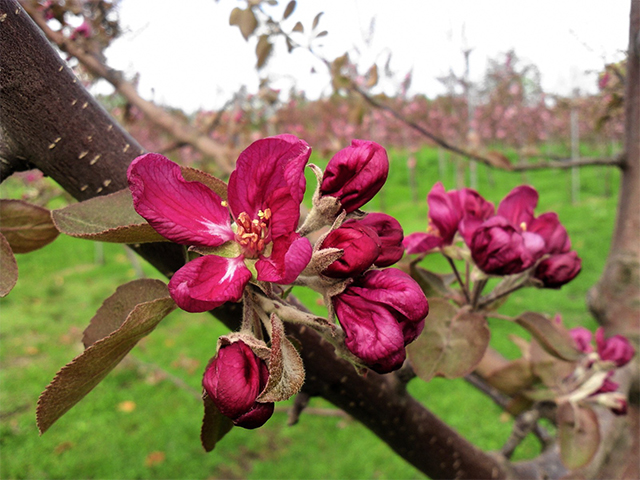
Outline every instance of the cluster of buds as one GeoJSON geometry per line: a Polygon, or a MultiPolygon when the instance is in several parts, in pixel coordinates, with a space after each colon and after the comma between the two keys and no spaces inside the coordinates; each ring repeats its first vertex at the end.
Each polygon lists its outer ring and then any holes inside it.
{"type": "MultiPolygon", "coordinates": [[[[538,193],[533,187],[524,185],[514,188],[499,204],[497,209],[474,190],[467,188],[447,192],[439,181],[426,197],[429,208],[427,232],[410,233],[403,242],[408,254],[423,254],[439,251],[449,258],[470,261],[476,267],[474,279],[481,280],[491,276],[520,276],[519,287],[528,284],[546,288],[559,288],[577,276],[581,269],[581,260],[571,248],[571,244],[565,228],[560,222],[556,213],[549,212],[535,217],[534,213],[538,200],[538,193]]],[[[510,286],[515,283],[510,278],[510,286]]]]}
{"type": "Polygon", "coordinates": [[[171,296],[180,308],[193,313],[210,310],[228,302],[244,301],[244,317],[241,332],[219,339],[217,352],[205,370],[203,387],[220,412],[241,427],[256,428],[266,422],[273,412],[273,402],[285,399],[299,391],[304,376],[299,356],[285,336],[283,322],[302,322],[315,328],[336,346],[336,351],[360,369],[366,367],[383,374],[400,368],[405,360],[405,347],[421,333],[428,311],[428,301],[417,283],[407,274],[391,266],[403,257],[403,231],[397,220],[383,213],[365,213],[358,210],[376,195],[387,178],[389,164],[385,149],[373,142],[356,140],[332,158],[324,172],[310,164],[319,179],[310,213],[299,228],[300,207],[305,191],[304,170],[312,149],[294,135],[281,135],[256,141],[241,153],[225,190],[216,182],[187,181],[180,167],[160,154],[146,154],[134,160],[127,171],[135,209],[161,235],[173,242],[187,246],[191,260],[173,274],[168,285],[171,296]],[[281,292],[286,285],[307,286],[323,294],[329,311],[328,321],[304,313],[287,303],[281,292]],[[318,237],[313,246],[307,235],[318,237]]]}
{"type": "Polygon", "coordinates": [[[627,411],[627,401],[624,394],[618,391],[620,385],[612,379],[616,370],[628,364],[635,355],[635,349],[625,337],[619,334],[606,338],[602,327],[596,329],[594,349],[592,332],[582,326],[569,330],[578,350],[586,355],[573,374],[565,380],[565,384],[570,385],[571,392],[560,399],[569,401],[594,403],[602,405],[610,409],[615,415],[624,415],[627,411]]]}

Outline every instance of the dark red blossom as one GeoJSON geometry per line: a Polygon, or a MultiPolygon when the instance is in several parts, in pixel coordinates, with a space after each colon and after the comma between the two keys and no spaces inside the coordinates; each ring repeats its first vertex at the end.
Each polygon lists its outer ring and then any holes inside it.
{"type": "Polygon", "coordinates": [[[429,308],[427,300],[419,286],[410,276],[394,267],[382,270],[370,270],[352,284],[342,293],[332,299],[338,319],[346,334],[345,342],[348,349],[366,365],[378,373],[387,373],[401,367],[406,357],[405,346],[415,340],[422,331],[429,308]]]}
{"type": "Polygon", "coordinates": [[[632,359],[635,354],[635,349],[624,336],[617,334],[609,338],[605,339],[604,334],[604,329],[600,326],[596,331],[596,335],[595,335],[598,354],[602,360],[614,362],[617,367],[621,367],[627,364],[632,359]]]}
{"type": "Polygon", "coordinates": [[[592,335],[591,331],[584,327],[576,327],[569,330],[569,332],[575,343],[579,351],[586,353],[591,353],[593,350],[593,346],[591,345],[592,339],[592,335]]]}
{"type": "Polygon", "coordinates": [[[321,182],[320,193],[324,196],[332,196],[339,199],[342,208],[348,213],[356,210],[373,198],[379,191],[387,179],[389,164],[387,154],[384,148],[375,142],[355,139],[351,145],[337,152],[328,163],[321,182]]]}
{"type": "Polygon", "coordinates": [[[424,253],[437,247],[451,245],[457,232],[460,230],[463,235],[467,232],[471,232],[481,223],[494,214],[494,205],[483,198],[474,190],[466,188],[459,190],[453,190],[446,192],[442,183],[437,181],[427,196],[427,202],[429,207],[427,232],[412,233],[403,240],[405,248],[409,254],[424,253]]]}
{"type": "Polygon", "coordinates": [[[545,288],[558,288],[572,280],[581,272],[581,260],[577,255],[575,251],[571,251],[567,253],[555,254],[543,260],[537,265],[534,273],[534,277],[542,282],[545,288]]]}
{"type": "MultiPolygon", "coordinates": [[[[378,256],[373,265],[379,267],[386,267],[394,264],[400,260],[404,254],[403,239],[404,237],[402,228],[399,222],[392,216],[382,213],[369,213],[362,219],[359,222],[375,230],[380,240],[381,248],[378,256]]],[[[346,224],[350,222],[350,221],[344,223],[346,224]]]]}
{"type": "Polygon", "coordinates": [[[469,246],[473,260],[479,268],[487,274],[498,275],[507,275],[519,273],[531,267],[541,257],[544,247],[544,241],[539,235],[526,232],[521,233],[516,230],[511,223],[501,216],[495,216],[486,221],[474,231],[469,246]]]}
{"type": "Polygon", "coordinates": [[[179,166],[159,154],[146,154],[134,160],[128,169],[128,178],[136,211],[149,222],[156,231],[171,241],[184,245],[215,248],[231,241],[235,246],[231,258],[207,254],[188,263],[174,274],[169,283],[169,291],[180,308],[192,312],[209,310],[229,301],[238,301],[254,272],[258,281],[290,284],[307,265],[311,257],[312,249],[309,241],[295,233],[299,218],[299,207],[305,191],[304,169],[310,154],[310,147],[303,141],[291,135],[281,135],[256,141],[242,152],[230,177],[226,201],[201,182],[184,180],[179,166]]]}
{"type": "Polygon", "coordinates": [[[375,231],[371,228],[358,221],[346,222],[346,223],[329,233],[322,243],[322,248],[335,248],[343,250],[343,255],[327,267],[322,273],[327,276],[335,278],[344,278],[358,276],[371,267],[378,257],[381,247],[380,241],[375,231]]]}
{"type": "Polygon", "coordinates": [[[250,429],[262,426],[271,416],[274,410],[274,403],[260,403],[255,401],[267,384],[269,376],[269,372],[266,363],[254,354],[251,348],[242,341],[237,341],[230,344],[221,346],[217,354],[208,365],[203,378],[203,385],[208,395],[222,414],[230,418],[235,425],[250,429]]]}

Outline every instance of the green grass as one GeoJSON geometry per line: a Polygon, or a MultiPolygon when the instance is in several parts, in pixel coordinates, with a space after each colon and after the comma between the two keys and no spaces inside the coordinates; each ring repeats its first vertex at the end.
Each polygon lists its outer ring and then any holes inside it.
{"type": "MultiPolygon", "coordinates": [[[[104,262],[96,262],[96,244],[62,236],[40,251],[18,256],[20,275],[17,287],[0,302],[0,477],[65,479],[266,478],[421,478],[421,474],[403,461],[366,429],[349,417],[304,413],[298,426],[286,427],[286,405],[281,406],[265,427],[254,431],[233,429],[210,455],[203,451],[198,440],[202,411],[199,395],[202,370],[215,351],[217,337],[227,329],[210,315],[173,312],[99,386],[40,437],[34,422],[37,397],[61,367],[81,352],[81,333],[103,300],[119,285],[137,277],[123,246],[104,244],[104,262]]],[[[569,171],[528,172],[525,180],[538,188],[540,195],[539,213],[555,209],[566,227],[583,262],[583,270],[576,280],[558,291],[517,291],[502,308],[502,313],[514,315],[526,309],[562,315],[566,325],[596,327],[585,306],[585,293],[597,280],[604,265],[614,221],[616,195],[604,197],[603,168],[593,167],[580,170],[581,190],[579,202],[571,204],[569,171]]],[[[416,379],[409,384],[411,393],[470,440],[486,450],[499,449],[508,436],[512,424],[489,399],[461,380],[435,379],[427,384],[416,379]]],[[[439,177],[437,151],[425,148],[417,154],[416,185],[417,203],[413,203],[405,154],[391,151],[391,170],[385,190],[365,208],[384,211],[399,218],[407,233],[425,229],[427,215],[426,194],[439,177]]],[[[510,189],[523,182],[523,175],[489,171],[481,165],[478,169],[478,191],[496,204],[510,189]]],[[[507,338],[508,333],[525,334],[510,322],[491,320],[492,345],[511,358],[518,351],[507,338]]],[[[516,452],[516,458],[530,458],[540,450],[535,440],[529,438],[516,452]]],[[[2,196],[17,198],[21,188],[11,179],[1,186],[2,196]]],[[[448,190],[456,187],[452,164],[447,165],[442,180],[448,190]]],[[[323,312],[315,296],[297,291],[315,312],[323,312]]],[[[310,406],[329,413],[333,407],[321,399],[313,399],[310,406]]],[[[432,256],[423,265],[444,271],[446,265],[432,256]]],[[[150,268],[143,265],[146,276],[162,278],[150,268]]],[[[611,171],[611,185],[617,185],[617,172],[611,171]]],[[[312,192],[313,178],[309,176],[308,198],[312,192]]]]}

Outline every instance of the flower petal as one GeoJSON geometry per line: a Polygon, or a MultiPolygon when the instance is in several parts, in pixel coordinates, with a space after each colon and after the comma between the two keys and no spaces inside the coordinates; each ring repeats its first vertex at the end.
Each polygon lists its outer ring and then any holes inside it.
{"type": "Polygon", "coordinates": [[[258,217],[258,211],[269,208],[272,214],[271,225],[271,236],[275,237],[293,232],[297,228],[299,219],[299,206],[303,198],[306,185],[304,169],[312,150],[307,143],[292,135],[280,135],[259,140],[253,143],[240,154],[236,166],[229,179],[228,196],[231,210],[236,219],[241,212],[246,212],[252,220],[258,217]]]}
{"type": "Polygon", "coordinates": [[[308,239],[293,233],[285,237],[286,236],[282,236],[274,240],[272,254],[268,257],[261,256],[256,263],[257,277],[258,281],[267,281],[285,285],[293,282],[309,263],[312,253],[312,247],[308,239]]]}
{"type": "Polygon", "coordinates": [[[180,308],[189,312],[201,312],[210,310],[230,301],[235,302],[241,299],[245,287],[251,277],[251,273],[244,263],[242,256],[231,258],[225,258],[214,255],[205,255],[189,262],[174,274],[169,283],[169,292],[180,308]]]}
{"type": "Polygon", "coordinates": [[[229,210],[222,205],[222,199],[210,189],[200,182],[184,180],[179,166],[162,155],[149,153],[136,158],[130,165],[127,174],[135,208],[138,213],[147,220],[156,231],[168,239],[179,244],[216,247],[235,237],[230,226],[229,210]]]}
{"type": "Polygon", "coordinates": [[[408,254],[415,254],[424,253],[434,249],[442,245],[444,240],[440,237],[423,232],[416,232],[406,236],[403,241],[403,245],[408,254]]]}
{"type": "Polygon", "coordinates": [[[387,373],[400,367],[405,359],[405,344],[402,328],[399,322],[400,314],[394,315],[390,310],[379,304],[367,301],[356,294],[346,292],[335,297],[333,301],[338,318],[346,334],[345,343],[348,349],[368,366],[379,373],[387,373]]]}
{"type": "Polygon", "coordinates": [[[533,213],[538,201],[538,192],[532,187],[525,185],[521,185],[513,189],[499,204],[496,214],[505,218],[519,231],[525,229],[530,224],[534,217],[533,213]],[[521,227],[525,224],[525,228],[521,227]]]}

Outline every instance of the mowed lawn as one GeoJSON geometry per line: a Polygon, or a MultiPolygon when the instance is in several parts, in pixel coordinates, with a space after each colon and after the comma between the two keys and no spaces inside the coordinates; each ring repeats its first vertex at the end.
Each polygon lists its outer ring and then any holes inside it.
{"type": "MultiPolygon", "coordinates": [[[[386,478],[422,478],[421,474],[401,459],[366,429],[321,399],[312,399],[311,407],[294,427],[287,427],[287,404],[279,405],[275,415],[263,428],[253,431],[234,428],[212,453],[206,454],[198,442],[201,417],[200,385],[203,368],[215,351],[217,337],[227,331],[213,316],[174,311],[95,389],[41,437],[34,422],[37,398],[59,369],[82,351],[81,333],[103,300],[119,285],[138,277],[140,267],[148,277],[161,278],[150,266],[136,264],[121,246],[61,237],[40,251],[18,257],[20,276],[17,286],[0,304],[0,477],[70,479],[292,478],[327,479],[386,478]]],[[[580,169],[580,199],[571,204],[571,171],[536,171],[525,174],[490,171],[481,165],[478,169],[478,191],[496,204],[510,189],[521,183],[533,184],[541,194],[537,213],[555,210],[571,236],[574,247],[583,260],[583,271],[574,282],[556,291],[530,289],[514,293],[500,311],[509,316],[529,309],[552,315],[560,313],[567,326],[585,325],[593,330],[596,325],[585,306],[586,291],[599,279],[608,251],[617,201],[618,172],[600,166],[580,169]]],[[[482,449],[499,449],[510,434],[511,422],[489,399],[461,380],[436,379],[428,384],[416,379],[408,387],[422,402],[482,449]]],[[[425,148],[417,153],[415,171],[408,171],[405,152],[392,152],[390,177],[381,194],[366,206],[366,211],[383,211],[399,218],[407,234],[427,228],[426,193],[440,178],[448,189],[455,188],[454,166],[448,161],[440,172],[437,150],[425,148]]],[[[521,329],[505,321],[491,320],[492,345],[511,359],[519,352],[508,338],[511,333],[527,337],[521,329]]],[[[516,458],[532,457],[539,451],[536,440],[530,437],[516,453],[516,458]]],[[[2,197],[15,196],[22,192],[13,178],[0,186],[2,197]]],[[[314,311],[322,311],[315,295],[295,289],[314,311]]],[[[446,264],[432,254],[421,264],[445,272],[446,264]]],[[[309,171],[308,197],[315,184],[309,171]]],[[[312,161],[323,165],[323,160],[312,157],[312,161]]]]}

